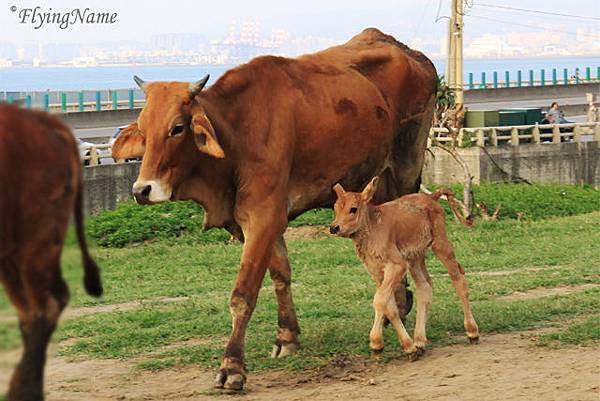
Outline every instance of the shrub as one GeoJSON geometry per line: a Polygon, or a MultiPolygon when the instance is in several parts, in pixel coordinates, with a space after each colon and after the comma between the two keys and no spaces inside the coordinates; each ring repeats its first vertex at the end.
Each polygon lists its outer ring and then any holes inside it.
{"type": "MultiPolygon", "coordinates": [[[[199,243],[208,243],[227,242],[230,237],[225,230],[212,229],[206,232],[202,231],[203,209],[192,201],[183,202],[168,202],[151,206],[140,206],[131,202],[119,204],[116,210],[102,212],[87,221],[88,234],[95,239],[99,245],[106,247],[119,247],[151,240],[187,241],[199,243]]],[[[538,220],[553,217],[575,215],[600,210],[600,191],[587,187],[564,185],[489,184],[473,186],[475,202],[484,201],[492,211],[498,203],[503,203],[499,219],[516,219],[518,213],[523,213],[523,219],[538,220]]],[[[289,224],[294,227],[305,225],[328,225],[333,219],[333,211],[329,209],[316,209],[304,213],[289,224]]],[[[452,188],[460,199],[462,196],[462,186],[453,184],[452,188]]],[[[450,213],[447,202],[441,202],[449,215],[450,213]]]]}
{"type": "Polygon", "coordinates": [[[88,234],[95,239],[99,245],[106,247],[122,247],[130,244],[143,242],[148,240],[163,239],[173,239],[180,238],[184,233],[190,239],[202,243],[223,242],[229,240],[229,234],[224,230],[201,231],[204,214],[202,208],[194,202],[188,201],[184,202],[168,202],[150,206],[141,206],[131,202],[120,203],[114,211],[105,211],[89,219],[87,223],[88,234]]]}

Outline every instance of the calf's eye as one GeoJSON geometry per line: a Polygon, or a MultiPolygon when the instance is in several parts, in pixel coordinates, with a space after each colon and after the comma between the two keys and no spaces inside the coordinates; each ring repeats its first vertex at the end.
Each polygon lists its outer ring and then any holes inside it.
{"type": "Polygon", "coordinates": [[[350,214],[354,214],[357,213],[357,209],[356,207],[352,207],[349,211],[350,214]]]}
{"type": "Polygon", "coordinates": [[[184,129],[184,127],[182,124],[178,124],[173,128],[171,132],[171,136],[174,136],[183,133],[184,129]]]}

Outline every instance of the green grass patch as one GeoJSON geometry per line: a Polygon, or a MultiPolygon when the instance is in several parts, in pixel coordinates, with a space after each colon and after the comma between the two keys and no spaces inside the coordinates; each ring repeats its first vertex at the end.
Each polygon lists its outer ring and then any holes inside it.
{"type": "Polygon", "coordinates": [[[585,345],[600,342],[600,315],[597,313],[586,318],[582,321],[578,321],[559,331],[541,335],[538,339],[538,344],[543,346],[552,345],[572,344],[585,345]]]}

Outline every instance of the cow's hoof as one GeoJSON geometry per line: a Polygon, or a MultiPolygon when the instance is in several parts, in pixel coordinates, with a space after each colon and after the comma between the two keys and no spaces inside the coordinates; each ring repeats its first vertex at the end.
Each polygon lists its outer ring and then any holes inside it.
{"type": "Polygon", "coordinates": [[[236,369],[228,369],[222,368],[217,375],[215,382],[215,388],[219,388],[224,389],[238,391],[243,390],[246,380],[246,374],[236,369]]]}
{"type": "Polygon", "coordinates": [[[419,359],[420,354],[419,353],[418,349],[413,352],[407,353],[407,358],[409,362],[413,362],[419,359]]]}
{"type": "Polygon", "coordinates": [[[298,343],[285,343],[283,344],[274,344],[272,350],[271,354],[271,358],[280,358],[292,355],[296,353],[298,348],[298,343]]]}
{"type": "Polygon", "coordinates": [[[416,350],[417,357],[420,357],[424,355],[426,351],[425,347],[419,346],[418,347],[417,345],[416,350]]]}
{"type": "Polygon", "coordinates": [[[383,347],[381,348],[376,349],[372,349],[370,350],[371,356],[372,358],[379,359],[381,356],[383,352],[383,347]]]}
{"type": "Polygon", "coordinates": [[[478,344],[479,342],[479,336],[474,336],[476,337],[468,337],[468,339],[471,345],[472,344],[478,344]]]}

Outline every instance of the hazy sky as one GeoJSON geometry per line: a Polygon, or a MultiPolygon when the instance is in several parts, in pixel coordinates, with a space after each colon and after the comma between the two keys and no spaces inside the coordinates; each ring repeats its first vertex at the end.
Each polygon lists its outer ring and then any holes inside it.
{"type": "MultiPolygon", "coordinates": [[[[45,1],[0,0],[0,41],[18,44],[29,43],[92,43],[127,39],[148,40],[153,34],[190,32],[203,34],[210,39],[224,37],[232,19],[255,18],[261,20],[263,33],[269,33],[272,27],[286,28],[294,35],[327,37],[343,41],[366,27],[374,26],[394,35],[407,43],[413,38],[429,35],[439,37],[445,33],[447,24],[446,18],[435,22],[439,4],[441,17],[449,15],[450,0],[413,0],[409,1],[369,0],[253,0],[243,1],[221,0],[206,1],[200,0],[152,0],[142,1],[120,0],[63,0],[45,1]],[[41,6],[44,10],[65,11],[88,7],[93,11],[118,13],[117,23],[113,25],[75,25],[63,31],[55,26],[45,26],[35,31],[32,25],[19,24],[17,13],[10,10],[13,5],[18,9],[41,6]]],[[[600,20],[585,20],[495,9],[483,6],[489,4],[568,13],[600,18],[600,0],[579,0],[567,2],[563,0],[472,0],[474,6],[468,12],[472,15],[466,17],[466,36],[513,31],[533,31],[537,30],[521,25],[550,26],[559,30],[574,32],[577,27],[590,27],[600,31],[600,20]],[[490,21],[480,16],[495,18],[504,22],[490,21]]]]}

